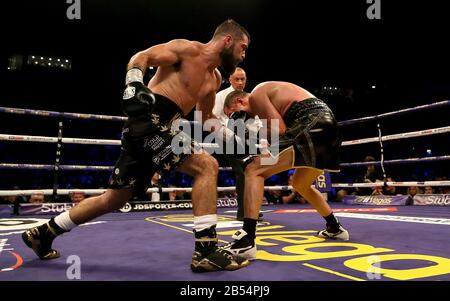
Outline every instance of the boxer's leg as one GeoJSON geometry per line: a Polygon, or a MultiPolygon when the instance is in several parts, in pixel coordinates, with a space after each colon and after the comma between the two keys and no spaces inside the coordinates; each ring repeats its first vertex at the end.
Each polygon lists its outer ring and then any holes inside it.
{"type": "Polygon", "coordinates": [[[279,154],[275,164],[273,165],[262,165],[262,156],[258,157],[245,168],[245,193],[244,206],[245,216],[243,226],[243,228],[235,233],[232,237],[234,241],[224,246],[223,248],[235,254],[251,260],[256,258],[256,246],[254,242],[256,235],[256,226],[264,195],[264,180],[273,175],[292,168],[292,165],[294,157],[294,152],[292,146],[279,154]]]}
{"type": "Polygon", "coordinates": [[[326,221],[326,229],[318,232],[319,237],[336,239],[347,240],[349,239],[349,232],[343,228],[334,215],[330,207],[321,194],[312,184],[323,172],[322,170],[304,167],[306,168],[300,168],[295,171],[293,178],[293,188],[304,197],[318,212],[326,221]]]}
{"type": "Polygon", "coordinates": [[[192,258],[191,269],[195,272],[205,272],[221,270],[235,270],[247,266],[249,261],[233,255],[227,251],[218,248],[217,245],[218,240],[216,231],[217,217],[217,187],[218,165],[217,160],[207,153],[192,154],[181,164],[177,170],[194,177],[194,182],[192,190],[192,199],[194,218],[195,250],[192,258]]]}

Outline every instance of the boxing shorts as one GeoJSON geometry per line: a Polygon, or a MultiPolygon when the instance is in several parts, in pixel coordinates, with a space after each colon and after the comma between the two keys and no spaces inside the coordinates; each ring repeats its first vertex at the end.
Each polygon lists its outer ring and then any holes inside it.
{"type": "Polygon", "coordinates": [[[174,170],[186,160],[194,150],[177,154],[172,147],[172,139],[185,139],[189,148],[194,144],[193,140],[182,131],[171,129],[172,123],[184,116],[182,110],[171,100],[161,95],[155,94],[155,102],[150,112],[147,112],[128,118],[122,130],[121,149],[120,155],[116,163],[109,181],[109,187],[114,189],[123,188],[132,188],[135,192],[142,193],[147,190],[151,180],[152,175],[156,172],[163,174],[174,170]]]}
{"type": "Polygon", "coordinates": [[[284,115],[283,118],[287,128],[285,134],[279,138],[279,152],[293,147],[295,156],[292,164],[292,168],[307,167],[336,172],[340,171],[339,152],[342,140],[338,125],[330,108],[322,101],[316,98],[310,98],[302,101],[294,101],[284,115]]]}

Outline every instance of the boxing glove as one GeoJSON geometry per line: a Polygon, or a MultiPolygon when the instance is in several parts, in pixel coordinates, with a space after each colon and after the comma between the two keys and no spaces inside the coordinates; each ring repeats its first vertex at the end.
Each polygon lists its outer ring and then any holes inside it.
{"type": "Polygon", "coordinates": [[[150,114],[154,103],[155,103],[155,97],[149,88],[143,83],[142,76],[138,76],[143,72],[136,68],[133,68],[127,72],[126,82],[126,86],[125,90],[123,94],[122,103],[122,109],[125,115],[129,117],[136,117],[148,114],[150,114]]]}

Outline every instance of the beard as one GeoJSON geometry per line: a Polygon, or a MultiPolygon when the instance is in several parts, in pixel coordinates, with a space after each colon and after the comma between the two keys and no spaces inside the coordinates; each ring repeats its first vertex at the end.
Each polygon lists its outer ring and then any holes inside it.
{"type": "Polygon", "coordinates": [[[221,62],[221,66],[224,72],[228,75],[229,75],[233,74],[238,64],[238,61],[234,58],[233,53],[234,45],[233,45],[229,48],[225,49],[224,48],[220,54],[221,62]]]}

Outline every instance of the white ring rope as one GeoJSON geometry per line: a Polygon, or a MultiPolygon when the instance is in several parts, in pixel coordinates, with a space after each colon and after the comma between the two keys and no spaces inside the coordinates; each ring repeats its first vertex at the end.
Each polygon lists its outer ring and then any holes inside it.
{"type": "MultiPolygon", "coordinates": [[[[395,140],[425,136],[446,133],[450,132],[450,126],[444,127],[390,135],[352,140],[342,142],[342,146],[346,146],[378,142],[382,144],[383,141],[395,140]]],[[[39,111],[0,107],[4,112],[20,114],[30,114],[44,116],[63,116],[69,118],[93,119],[108,120],[126,120],[126,117],[71,113],[62,113],[47,111],[39,111]]],[[[332,187],[339,188],[369,187],[392,186],[406,187],[413,186],[450,186],[450,181],[427,181],[421,182],[411,181],[409,182],[387,182],[365,183],[340,183],[332,184],[332,187]]],[[[43,190],[0,190],[0,196],[31,195],[37,193],[47,195],[68,195],[75,192],[81,192],[94,195],[104,193],[107,189],[59,189],[56,191],[53,189],[45,189],[43,190]]],[[[59,142],[57,137],[0,134],[0,141],[36,142],[45,143],[57,143],[59,142]]],[[[74,138],[62,138],[60,142],[70,144],[107,145],[122,145],[120,140],[74,138]]],[[[9,168],[42,169],[54,169],[55,165],[35,164],[22,164],[0,163],[0,167],[9,168]]],[[[59,165],[59,169],[74,170],[110,170],[114,167],[107,166],[59,165]]],[[[157,192],[172,192],[176,191],[191,192],[193,188],[151,188],[146,191],[150,193],[157,192]]],[[[291,190],[293,186],[265,186],[264,190],[291,190]]],[[[220,146],[215,143],[198,143],[204,148],[217,148],[220,146]]],[[[405,159],[385,161],[382,159],[382,163],[400,163],[400,161],[414,161],[415,157],[411,159],[405,159]]],[[[217,187],[217,191],[235,191],[235,186],[228,187],[217,187]]],[[[375,116],[346,121],[349,124],[356,122],[365,121],[375,116]]],[[[391,112],[374,117],[379,118],[392,115],[397,112],[391,112]]],[[[440,156],[442,157],[424,158],[419,160],[441,159],[449,156],[440,156]]],[[[367,164],[367,162],[358,162],[354,163],[343,163],[349,165],[367,164]]],[[[441,103],[432,104],[433,106],[438,105],[448,105],[450,101],[446,101],[441,103]]],[[[421,107],[402,110],[406,112],[422,108],[421,107]]],[[[226,171],[232,168],[219,168],[226,171]]],[[[257,144],[258,149],[263,145],[257,144]]],[[[424,107],[430,107],[430,105],[425,105],[424,107]]]]}
{"type": "MultiPolygon", "coordinates": [[[[71,113],[28,109],[18,108],[0,107],[0,113],[7,113],[29,115],[41,116],[46,117],[55,117],[60,118],[62,117],[70,119],[81,119],[98,120],[121,121],[126,121],[128,117],[118,116],[100,115],[81,113],[71,113]]],[[[433,109],[450,105],[450,100],[445,100],[439,102],[428,104],[418,106],[385,113],[377,115],[364,117],[348,120],[338,122],[339,125],[348,125],[391,117],[401,115],[406,113],[417,112],[422,111],[428,109],[433,109]]]]}
{"type": "MultiPolygon", "coordinates": [[[[7,134],[0,134],[0,140],[7,141],[27,142],[50,143],[54,143],[58,142],[58,138],[54,137],[40,136],[13,135],[7,134]]],[[[92,139],[76,138],[62,138],[62,143],[73,144],[79,144],[102,145],[121,145],[121,140],[92,139]]]]}
{"type": "MultiPolygon", "coordinates": [[[[6,163],[0,163],[0,169],[22,169],[45,170],[53,170],[56,166],[49,164],[28,164],[6,163]]],[[[66,170],[89,171],[112,171],[114,168],[114,166],[99,166],[77,165],[59,165],[59,170],[66,170]]],[[[219,170],[232,170],[232,167],[219,167],[219,170]]],[[[450,160],[450,155],[449,158],[450,160]]]]}
{"type": "MultiPolygon", "coordinates": [[[[402,139],[425,136],[446,133],[450,132],[450,125],[445,127],[443,127],[411,132],[389,135],[381,137],[381,141],[385,141],[402,139]]],[[[54,143],[58,142],[58,137],[34,136],[18,135],[4,134],[0,134],[0,141],[34,142],[47,143],[54,143]]],[[[80,144],[103,145],[121,145],[121,140],[90,139],[76,138],[62,138],[62,143],[73,144],[80,144]]],[[[342,142],[342,146],[346,146],[376,142],[380,142],[380,137],[374,137],[370,138],[359,139],[355,140],[342,142]]],[[[220,145],[213,143],[199,143],[199,145],[205,148],[218,148],[220,145]]],[[[260,148],[260,145],[256,146],[260,148]]]]}
{"type": "Polygon", "coordinates": [[[96,120],[119,121],[125,121],[129,118],[121,116],[100,115],[81,113],[71,113],[50,111],[26,109],[18,108],[0,107],[0,113],[8,113],[15,114],[28,115],[48,117],[59,117],[57,118],[64,117],[70,119],[83,119],[96,120]]]}
{"type": "MultiPolygon", "coordinates": [[[[18,195],[22,196],[34,194],[53,195],[53,189],[35,189],[33,190],[0,190],[0,196],[7,196],[18,195]]],[[[100,194],[104,193],[107,189],[58,189],[57,194],[60,195],[68,195],[72,193],[79,192],[83,192],[87,194],[92,195],[100,194]]],[[[179,191],[184,192],[192,192],[192,187],[178,188],[173,187],[169,188],[160,188],[149,188],[146,193],[171,192],[175,192],[179,191]]],[[[267,190],[288,190],[292,188],[291,186],[265,186],[264,189],[267,190]]],[[[235,186],[230,186],[228,187],[217,187],[217,191],[220,192],[234,191],[236,190],[235,186]]]]}
{"type": "Polygon", "coordinates": [[[379,187],[384,186],[385,183],[388,186],[403,187],[417,186],[419,187],[432,186],[434,187],[439,186],[450,186],[450,181],[417,181],[397,182],[383,182],[379,181],[381,182],[369,183],[338,183],[332,184],[332,187],[337,188],[363,187],[379,187]]]}
{"type": "MultiPolygon", "coordinates": [[[[385,141],[402,139],[409,138],[425,136],[445,133],[450,132],[450,125],[445,127],[437,128],[418,131],[403,133],[384,136],[381,137],[381,141],[385,141]]],[[[342,146],[345,146],[361,144],[376,142],[380,142],[380,137],[374,137],[372,138],[359,139],[350,141],[346,141],[342,143],[342,146]]]]}
{"type": "MultiPolygon", "coordinates": [[[[445,155],[443,156],[437,156],[417,158],[396,159],[392,160],[385,160],[384,163],[385,165],[405,163],[411,163],[428,162],[450,160],[450,155],[445,155]]],[[[9,163],[0,163],[0,169],[22,169],[45,170],[53,170],[55,166],[51,164],[31,164],[9,163]]],[[[109,171],[113,170],[114,166],[100,166],[78,165],[59,165],[60,170],[92,171],[109,171]]],[[[365,162],[339,163],[341,167],[361,166],[374,165],[379,165],[381,161],[367,161],[365,162]]],[[[219,167],[219,170],[232,170],[232,167],[219,167]]]]}
{"type": "MultiPolygon", "coordinates": [[[[450,186],[450,181],[425,181],[421,182],[411,181],[409,182],[386,182],[386,186],[405,187],[416,186],[420,187],[431,186],[435,187],[438,186],[450,186]]],[[[35,189],[33,190],[0,190],[0,196],[25,196],[34,194],[53,195],[53,189],[35,189]]],[[[89,195],[96,195],[104,193],[107,189],[57,189],[57,195],[70,195],[71,193],[82,192],[89,195]]],[[[373,187],[379,187],[384,186],[385,182],[377,182],[375,183],[340,183],[332,184],[332,187],[337,188],[373,187]]],[[[192,187],[180,188],[148,188],[147,193],[170,192],[192,192],[192,187]]],[[[292,190],[293,186],[265,186],[263,190],[270,191],[281,191],[292,190]]],[[[217,187],[217,191],[220,192],[234,191],[236,190],[235,186],[230,186],[228,187],[217,187]]]]}

